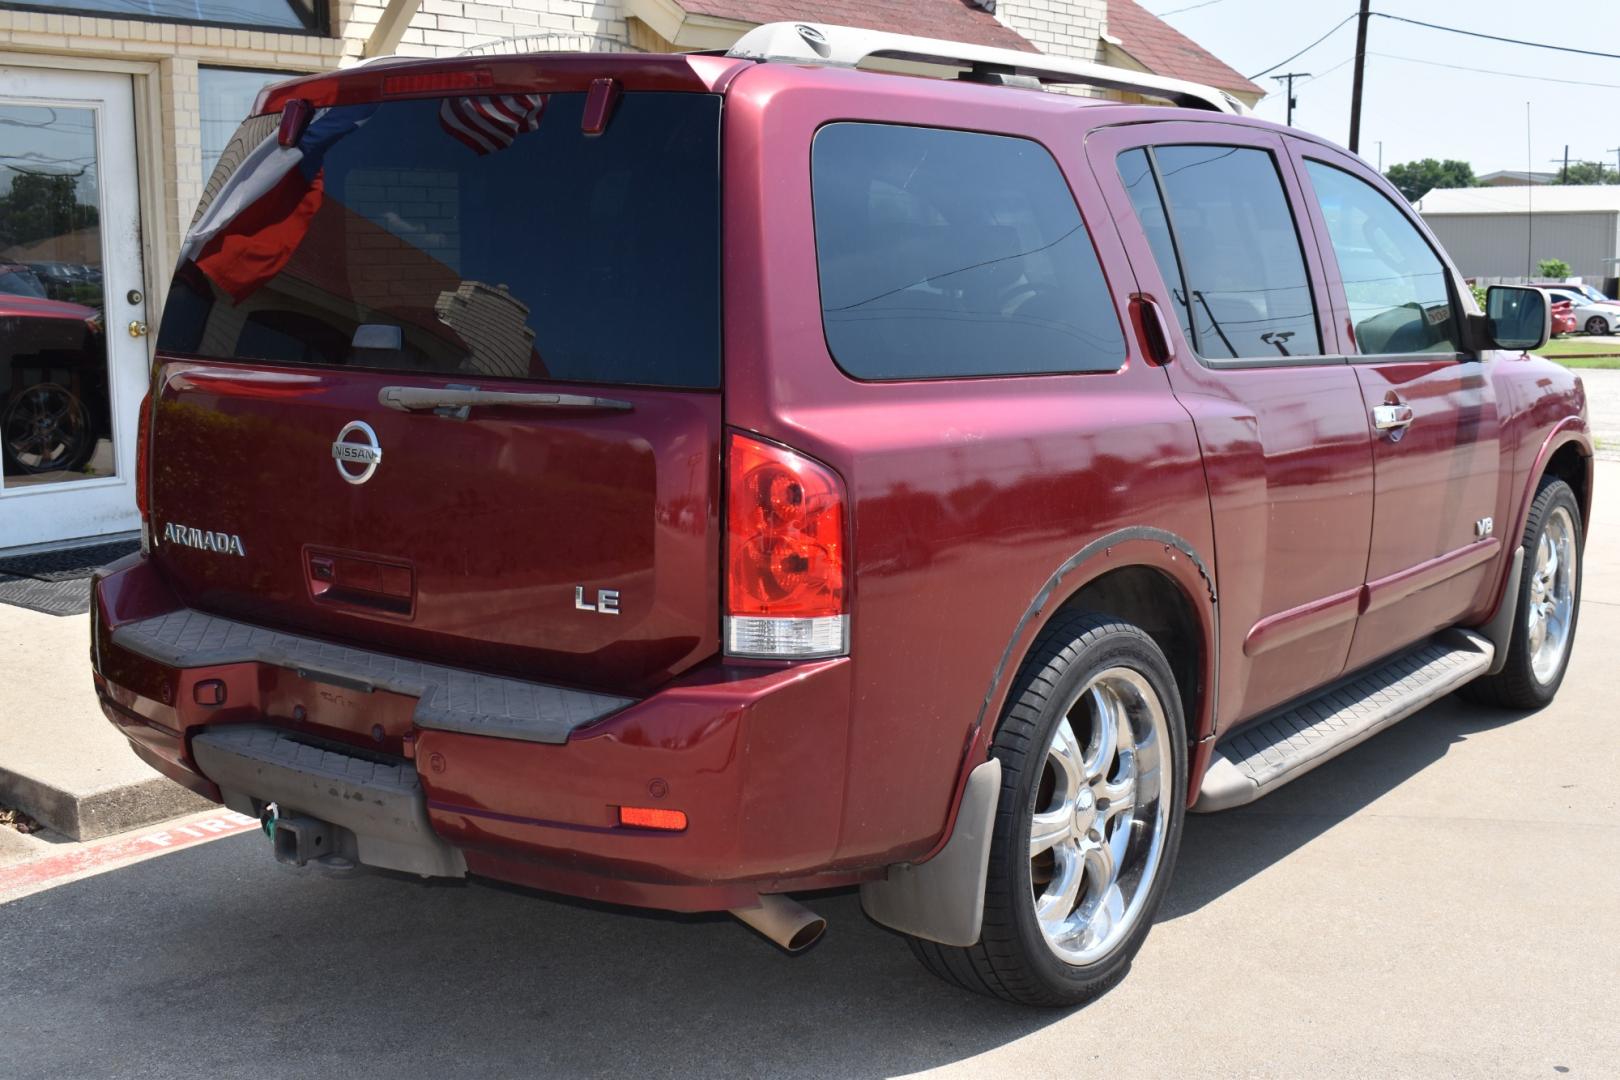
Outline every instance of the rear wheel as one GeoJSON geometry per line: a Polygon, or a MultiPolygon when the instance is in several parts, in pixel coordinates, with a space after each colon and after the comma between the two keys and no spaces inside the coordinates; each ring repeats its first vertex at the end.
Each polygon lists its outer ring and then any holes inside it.
{"type": "Polygon", "coordinates": [[[1585,329],[1588,334],[1595,336],[1608,334],[1610,329],[1608,321],[1604,318],[1600,316],[1593,316],[1587,321],[1585,329]]]}
{"type": "Polygon", "coordinates": [[[1525,557],[1514,623],[1503,671],[1468,684],[1463,693],[1475,701],[1500,707],[1530,709],[1543,707],[1553,699],[1565,674],[1578,620],[1583,539],[1579,504],[1567,483],[1554,477],[1544,477],[1531,507],[1523,540],[1525,557]]]}
{"type": "Polygon", "coordinates": [[[1064,1006],[1092,1000],[1122,978],[1147,934],[1166,887],[1179,845],[1185,805],[1187,757],[1183,721],[1170,665],[1154,641],[1141,629],[1106,617],[1078,615],[1059,619],[1041,635],[1023,666],[992,748],[1002,764],[1002,790],[993,834],[981,942],[966,949],[913,940],[918,957],[935,973],[972,990],[1028,1005],[1064,1006]]]}
{"type": "Polygon", "coordinates": [[[15,395],[0,408],[0,448],[10,473],[33,474],[78,470],[92,457],[96,440],[92,415],[86,403],[66,386],[48,382],[29,386],[15,395]]]}

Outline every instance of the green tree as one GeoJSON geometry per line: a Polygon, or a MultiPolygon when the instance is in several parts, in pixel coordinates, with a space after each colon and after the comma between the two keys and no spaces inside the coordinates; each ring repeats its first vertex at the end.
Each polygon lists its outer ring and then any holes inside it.
{"type": "Polygon", "coordinates": [[[1552,279],[1563,280],[1571,276],[1572,270],[1571,265],[1561,259],[1551,258],[1539,260],[1538,267],[1538,273],[1543,277],[1552,279]]]}
{"type": "Polygon", "coordinates": [[[0,250],[15,245],[26,245],[49,237],[63,236],[98,223],[98,212],[95,206],[78,202],[75,175],[30,173],[14,171],[9,191],[0,196],[0,250]]]}
{"type": "Polygon", "coordinates": [[[1605,167],[1601,162],[1577,162],[1570,165],[1566,176],[1561,170],[1556,183],[1573,185],[1612,184],[1620,183],[1620,173],[1605,167]]]}
{"type": "Polygon", "coordinates": [[[1470,164],[1450,159],[1443,161],[1427,158],[1420,161],[1394,165],[1385,174],[1392,184],[1411,202],[1415,202],[1431,190],[1438,188],[1462,188],[1478,186],[1478,181],[1470,164]]]}

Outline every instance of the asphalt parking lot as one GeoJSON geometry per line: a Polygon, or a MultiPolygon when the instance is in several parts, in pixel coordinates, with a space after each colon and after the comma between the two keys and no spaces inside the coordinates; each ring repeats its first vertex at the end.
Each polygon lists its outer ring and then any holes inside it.
{"type": "Polygon", "coordinates": [[[732,1076],[879,1077],[935,1070],[954,1076],[1614,1077],[1620,1074],[1620,731],[1620,669],[1609,652],[1620,642],[1620,465],[1603,464],[1574,663],[1556,705],[1531,716],[1482,710],[1449,698],[1253,807],[1190,821],[1169,901],[1127,981],[1088,1009],[1033,1011],[970,996],[927,975],[900,939],[865,920],[851,892],[805,898],[831,921],[823,943],[792,959],[725,917],[665,917],[592,906],[481,884],[426,886],[383,875],[332,879],[277,866],[258,833],[243,833],[59,886],[0,906],[0,1074],[9,1077],[732,1076]]]}

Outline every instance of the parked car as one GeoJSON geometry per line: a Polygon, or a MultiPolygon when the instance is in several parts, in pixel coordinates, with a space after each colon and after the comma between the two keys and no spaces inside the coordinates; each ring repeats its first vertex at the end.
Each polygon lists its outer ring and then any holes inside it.
{"type": "Polygon", "coordinates": [[[1574,312],[1574,306],[1571,300],[1549,297],[1551,312],[1551,331],[1554,336],[1575,332],[1579,324],[1574,312]]]}
{"type": "Polygon", "coordinates": [[[1322,139],[1246,116],[1218,91],[1127,71],[1107,84],[1177,101],[1175,108],[1042,93],[1001,80],[1085,81],[1097,69],[1062,59],[800,23],[752,30],[728,55],[539,55],[382,62],[280,84],[263,93],[187,239],[163,317],[137,454],[145,549],[98,574],[92,628],[96,688],[106,715],[159,771],[262,822],[283,862],[492,878],[595,900],[680,911],[732,911],[789,950],[813,942],[824,923],[787,893],[857,885],[870,917],[905,934],[929,969],[972,990],[1041,1006],[1086,1001],[1122,977],[1153,922],[1182,843],[1184,814],[1250,803],[1454,689],[1514,709],[1545,705],[1560,688],[1576,626],[1593,455],[1580,380],[1531,354],[1550,333],[1547,297],[1535,288],[1491,288],[1484,315],[1421,220],[1374,168],[1322,139]],[[855,69],[871,54],[954,63],[972,78],[938,81],[855,69]]]}
{"type": "Polygon", "coordinates": [[[1558,285],[1544,287],[1555,302],[1566,301],[1571,304],[1574,318],[1586,333],[1593,335],[1603,335],[1620,332],[1620,302],[1609,300],[1589,286],[1558,285]]]}
{"type": "Polygon", "coordinates": [[[100,311],[83,305],[46,299],[43,286],[25,265],[0,263],[0,467],[5,475],[42,474],[77,470],[89,461],[102,434],[110,430],[104,341],[100,311]]]}

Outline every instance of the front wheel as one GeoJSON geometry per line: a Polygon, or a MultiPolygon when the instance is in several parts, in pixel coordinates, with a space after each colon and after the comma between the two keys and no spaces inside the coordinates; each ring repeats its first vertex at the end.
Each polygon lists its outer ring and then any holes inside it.
{"type": "Polygon", "coordinates": [[[1184,820],[1187,765],[1186,741],[1179,699],[1169,663],[1151,636],[1129,623],[1093,615],[1061,617],[1043,631],[1025,662],[992,747],[1002,764],[1002,787],[992,841],[980,943],[963,949],[913,939],[916,954],[935,974],[978,992],[1025,1004],[1063,1007],[1090,1001],[1122,979],[1146,936],[1171,876],[1184,820]]]}
{"type": "Polygon", "coordinates": [[[1566,671],[1578,619],[1583,541],[1580,507],[1568,483],[1553,477],[1544,477],[1531,507],[1523,540],[1525,560],[1506,662],[1501,673],[1476,680],[1463,689],[1466,696],[1482,703],[1508,708],[1537,709],[1552,702],[1566,671]]]}

